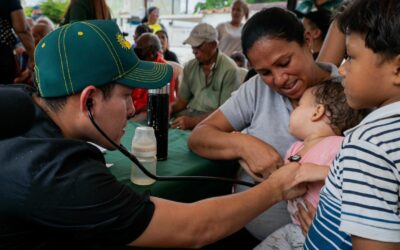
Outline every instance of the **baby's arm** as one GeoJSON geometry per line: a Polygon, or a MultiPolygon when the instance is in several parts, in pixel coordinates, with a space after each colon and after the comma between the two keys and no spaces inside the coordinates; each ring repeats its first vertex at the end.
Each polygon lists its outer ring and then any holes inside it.
{"type": "Polygon", "coordinates": [[[325,165],[319,165],[311,163],[302,163],[296,175],[295,180],[296,184],[298,184],[304,182],[309,182],[324,181],[327,176],[328,176],[329,170],[329,166],[325,165]]]}

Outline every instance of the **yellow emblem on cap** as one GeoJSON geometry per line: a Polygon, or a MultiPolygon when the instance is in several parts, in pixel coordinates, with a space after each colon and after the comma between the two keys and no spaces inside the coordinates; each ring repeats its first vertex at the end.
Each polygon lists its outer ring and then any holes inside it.
{"type": "Polygon", "coordinates": [[[44,48],[45,48],[46,44],[44,43],[42,43],[41,47],[44,48]]]}
{"type": "Polygon", "coordinates": [[[126,49],[130,49],[131,47],[131,45],[129,41],[125,40],[125,39],[122,34],[117,34],[117,39],[118,43],[122,46],[122,48],[126,49]]]}
{"type": "Polygon", "coordinates": [[[85,34],[81,31],[80,30],[77,34],[79,35],[77,36],[83,36],[85,34]]]}

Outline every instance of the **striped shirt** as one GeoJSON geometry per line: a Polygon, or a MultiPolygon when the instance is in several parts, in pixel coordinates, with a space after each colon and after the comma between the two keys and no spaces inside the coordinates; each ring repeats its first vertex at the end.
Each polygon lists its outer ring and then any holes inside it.
{"type": "Polygon", "coordinates": [[[309,230],[304,249],[352,249],[351,235],[373,240],[385,242],[400,242],[400,105],[400,101],[378,109],[370,114],[356,127],[346,132],[344,141],[341,150],[332,164],[325,185],[321,192],[317,213],[309,230]]]}

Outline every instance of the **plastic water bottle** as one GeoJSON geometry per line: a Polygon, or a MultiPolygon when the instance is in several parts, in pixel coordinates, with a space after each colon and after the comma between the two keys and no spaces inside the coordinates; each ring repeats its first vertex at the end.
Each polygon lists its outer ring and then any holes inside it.
{"type": "Polygon", "coordinates": [[[157,89],[149,89],[148,94],[147,117],[147,125],[153,127],[154,129],[157,142],[157,160],[166,160],[168,153],[168,140],[169,118],[169,91],[170,87],[168,82],[168,84],[161,88],[157,89]]]}
{"type": "MultiPolygon", "coordinates": [[[[157,152],[157,144],[155,135],[153,127],[137,127],[132,142],[132,153],[147,170],[156,176],[156,172],[157,158],[156,156],[157,152]]],[[[131,180],[134,184],[141,185],[149,185],[155,182],[155,180],[149,177],[134,163],[132,163],[131,176],[131,180]]]]}

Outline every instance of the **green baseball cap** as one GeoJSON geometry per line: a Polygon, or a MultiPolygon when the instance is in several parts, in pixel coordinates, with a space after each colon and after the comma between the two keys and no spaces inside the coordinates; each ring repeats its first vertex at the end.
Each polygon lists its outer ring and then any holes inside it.
{"type": "Polygon", "coordinates": [[[105,85],[112,82],[116,82],[127,86],[150,89],[159,88],[165,85],[169,82],[172,76],[172,68],[170,65],[143,61],[139,60],[129,42],[125,40],[116,23],[109,20],[92,20],[88,21],[76,22],[57,29],[46,36],[39,42],[35,50],[35,76],[38,89],[42,97],[58,97],[72,95],[80,92],[86,87],[90,85],[99,86],[105,85]]]}

